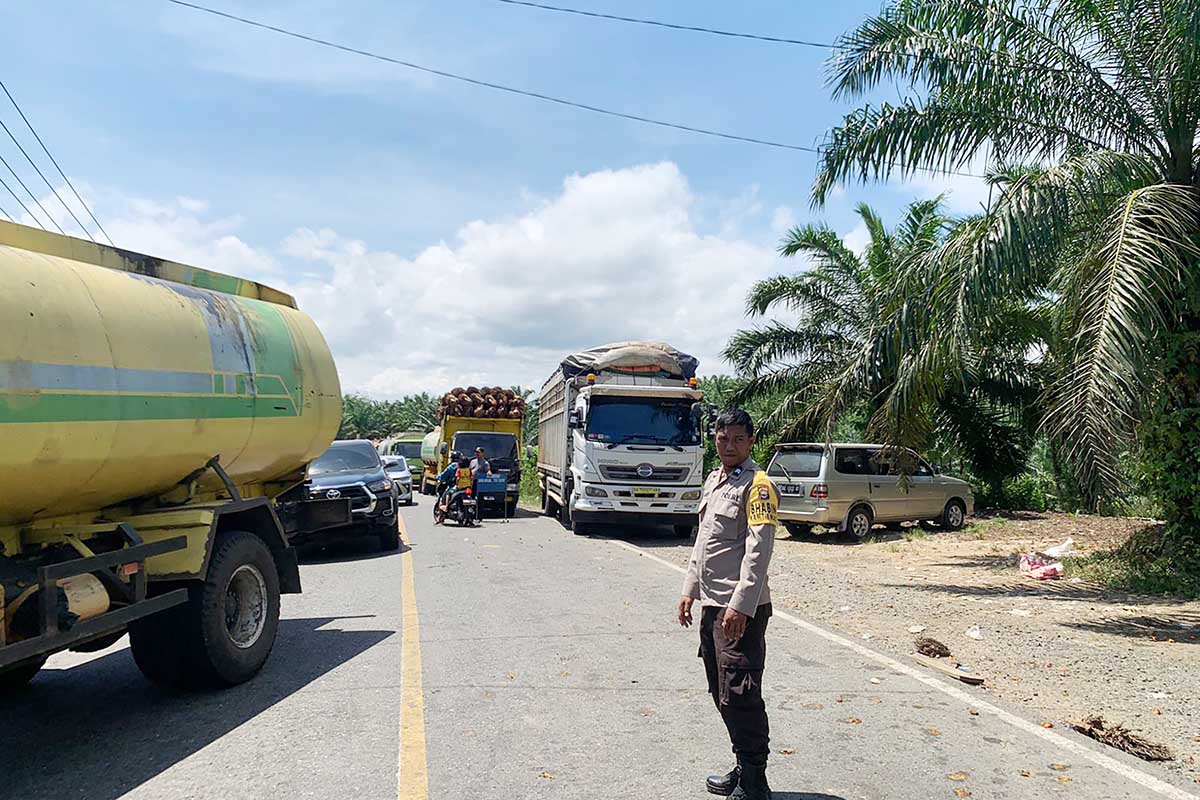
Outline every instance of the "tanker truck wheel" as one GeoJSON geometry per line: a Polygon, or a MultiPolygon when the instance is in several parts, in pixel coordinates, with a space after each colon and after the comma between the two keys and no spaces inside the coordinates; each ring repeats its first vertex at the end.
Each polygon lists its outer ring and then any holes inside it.
{"type": "Polygon", "coordinates": [[[47,660],[47,656],[39,656],[19,663],[0,673],[0,694],[18,691],[28,685],[40,670],[47,660]]]}
{"type": "Polygon", "coordinates": [[[250,679],[261,669],[271,651],[277,632],[280,608],[280,591],[275,561],[264,541],[246,532],[226,532],[217,538],[205,581],[188,582],[188,602],[134,623],[130,629],[131,651],[140,670],[154,683],[175,688],[210,688],[232,686],[250,679]]]}

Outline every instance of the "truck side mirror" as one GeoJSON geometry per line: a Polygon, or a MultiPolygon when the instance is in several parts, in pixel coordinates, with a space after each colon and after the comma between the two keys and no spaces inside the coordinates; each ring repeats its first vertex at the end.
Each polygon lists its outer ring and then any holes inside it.
{"type": "Polygon", "coordinates": [[[568,415],[568,427],[571,429],[578,429],[582,428],[581,419],[577,411],[571,411],[568,415]]]}
{"type": "Polygon", "coordinates": [[[443,442],[441,445],[440,450],[441,455],[446,455],[448,452],[448,443],[443,442]]]}
{"type": "Polygon", "coordinates": [[[705,413],[705,405],[701,402],[696,402],[691,405],[691,415],[694,421],[698,422],[702,419],[705,413]]]}
{"type": "Polygon", "coordinates": [[[525,450],[526,458],[532,460],[535,456],[536,452],[533,445],[526,445],[525,450]]]}

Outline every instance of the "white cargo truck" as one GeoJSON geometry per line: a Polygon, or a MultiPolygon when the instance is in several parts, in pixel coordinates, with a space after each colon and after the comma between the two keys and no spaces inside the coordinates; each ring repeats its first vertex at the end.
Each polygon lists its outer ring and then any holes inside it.
{"type": "Polygon", "coordinates": [[[696,524],[703,475],[703,393],[696,388],[696,359],[663,343],[627,342],[601,346],[566,357],[544,385],[539,396],[538,479],[544,514],[557,516],[578,535],[598,523],[671,525],[678,536],[690,535],[696,524]]]}

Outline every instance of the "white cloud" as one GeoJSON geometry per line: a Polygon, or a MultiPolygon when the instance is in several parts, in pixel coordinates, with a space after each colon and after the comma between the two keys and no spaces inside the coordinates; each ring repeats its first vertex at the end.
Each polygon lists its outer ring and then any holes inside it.
{"type": "Polygon", "coordinates": [[[506,219],[467,221],[450,240],[434,243],[412,256],[379,249],[329,229],[297,229],[274,249],[254,248],[237,235],[243,223],[236,215],[207,221],[188,210],[196,201],[126,201],[102,219],[120,246],[268,282],[295,295],[300,306],[318,322],[335,355],[345,390],[385,397],[417,391],[439,392],[461,383],[540,386],[564,354],[588,346],[625,339],[662,339],[699,357],[704,373],[727,370],[719,355],[732,331],[744,324],[744,296],[751,282],[779,270],[769,231],[761,242],[701,231],[694,208],[700,202],[677,167],[670,162],[568,176],[555,196],[534,201],[533,209],[506,219]]]}
{"type": "Polygon", "coordinates": [[[777,237],[782,236],[789,230],[796,226],[797,222],[794,211],[791,207],[785,206],[780,206],[773,209],[770,226],[771,230],[777,237]]]}
{"type": "Polygon", "coordinates": [[[842,236],[842,240],[846,246],[860,257],[864,255],[870,242],[870,235],[869,230],[865,222],[860,221],[852,230],[842,236]]]}
{"type": "Polygon", "coordinates": [[[903,190],[915,194],[918,199],[931,198],[940,194],[946,194],[945,205],[949,211],[959,214],[972,214],[981,212],[987,205],[989,198],[989,187],[984,179],[966,174],[983,175],[986,168],[986,160],[977,157],[964,167],[957,171],[964,174],[952,175],[943,175],[930,172],[918,172],[903,182],[894,182],[894,185],[903,190]]]}

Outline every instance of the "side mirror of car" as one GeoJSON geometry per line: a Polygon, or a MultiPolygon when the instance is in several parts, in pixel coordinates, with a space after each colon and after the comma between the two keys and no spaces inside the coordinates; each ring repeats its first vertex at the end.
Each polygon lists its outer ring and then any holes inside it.
{"type": "Polygon", "coordinates": [[[575,410],[568,413],[568,427],[573,430],[582,428],[581,420],[579,414],[575,410]]]}

